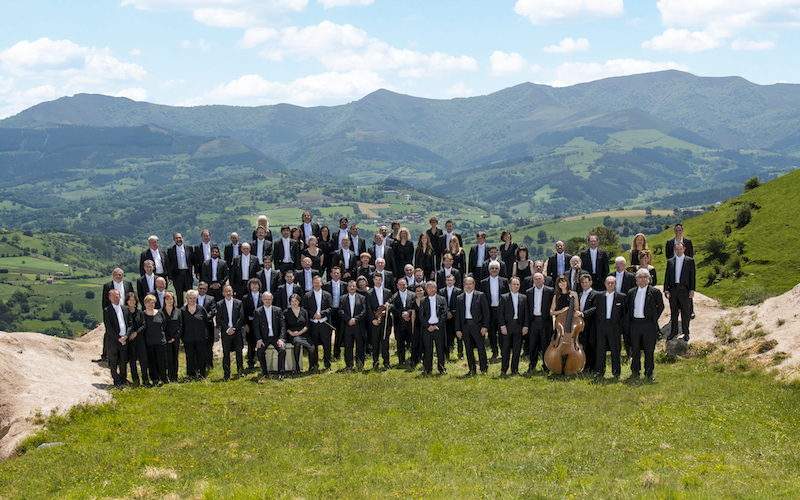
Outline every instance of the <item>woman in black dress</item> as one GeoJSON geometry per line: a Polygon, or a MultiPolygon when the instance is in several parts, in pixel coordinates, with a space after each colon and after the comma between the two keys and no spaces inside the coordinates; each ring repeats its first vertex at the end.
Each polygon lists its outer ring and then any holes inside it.
{"type": "Polygon", "coordinates": [[[533,262],[529,259],[528,248],[524,245],[522,245],[517,248],[514,262],[511,271],[511,275],[520,278],[522,284],[526,278],[531,276],[533,262]]]}
{"type": "Polygon", "coordinates": [[[445,246],[441,239],[443,232],[438,226],[439,220],[436,216],[429,217],[430,228],[426,231],[430,244],[433,246],[435,258],[435,270],[438,270],[441,266],[441,258],[445,246]]]}
{"type": "Polygon", "coordinates": [[[290,238],[298,242],[298,245],[301,252],[303,251],[306,245],[303,240],[301,231],[299,227],[293,227],[290,231],[290,238]]]}
{"type": "Polygon", "coordinates": [[[286,328],[287,338],[290,338],[293,346],[295,365],[294,373],[299,374],[300,359],[304,348],[307,351],[309,359],[309,366],[314,366],[314,362],[316,355],[316,349],[310,335],[308,313],[304,308],[300,307],[301,299],[297,293],[290,296],[290,307],[285,310],[283,314],[286,328]]]}
{"type": "Polygon", "coordinates": [[[165,292],[164,297],[164,308],[162,309],[167,319],[165,333],[167,342],[165,347],[166,351],[166,368],[168,379],[172,382],[177,382],[178,377],[179,349],[183,326],[182,323],[182,311],[176,307],[174,294],[171,292],[165,292]]]}
{"type": "Polygon", "coordinates": [[[630,256],[630,266],[638,268],[639,264],[639,252],[642,250],[647,250],[648,246],[646,236],[642,233],[637,233],[634,237],[632,241],[630,256]]]}
{"type": "Polygon", "coordinates": [[[569,305],[570,297],[574,297],[576,299],[574,303],[574,312],[576,316],[581,316],[579,305],[578,294],[574,291],[570,290],[570,286],[569,279],[564,275],[559,275],[556,279],[554,296],[552,302],[550,313],[555,324],[557,317],[565,313],[569,310],[569,305]]]}
{"type": "Polygon", "coordinates": [[[198,293],[194,290],[188,290],[186,294],[186,302],[181,311],[182,315],[183,331],[182,339],[185,351],[187,371],[187,376],[191,378],[199,377],[206,378],[206,357],[208,329],[207,331],[208,315],[204,307],[197,304],[198,293]]]}
{"type": "Polygon", "coordinates": [[[658,285],[657,273],[655,268],[651,265],[652,257],[652,253],[648,250],[639,250],[639,269],[647,269],[650,274],[650,279],[649,284],[653,286],[658,285]]]}
{"type": "Polygon", "coordinates": [[[138,334],[139,327],[144,324],[144,313],[138,307],[138,298],[134,292],[128,292],[125,299],[125,304],[129,310],[129,324],[127,325],[133,333],[129,337],[127,343],[131,375],[134,385],[140,385],[140,379],[139,374],[141,371],[141,382],[145,385],[149,385],[150,382],[147,370],[148,365],[145,344],[142,336],[138,334]]]}
{"type": "Polygon", "coordinates": [[[167,320],[165,313],[160,309],[155,309],[155,304],[157,300],[154,295],[148,294],[143,300],[145,308],[143,312],[144,321],[139,330],[138,335],[142,336],[145,342],[149,373],[150,378],[153,383],[169,383],[166,372],[166,337],[165,332],[167,320]]]}
{"type": "Polygon", "coordinates": [[[425,295],[425,286],[422,284],[415,284],[414,289],[416,296],[413,303],[413,326],[411,338],[411,355],[409,359],[412,367],[414,367],[422,361],[422,329],[421,316],[420,312],[423,300],[426,300],[425,295]]]}
{"type": "Polygon", "coordinates": [[[423,270],[425,280],[432,280],[435,276],[435,265],[436,265],[434,248],[427,233],[421,233],[418,240],[418,243],[415,254],[415,267],[423,270]]]}
{"type": "Polygon", "coordinates": [[[501,234],[501,240],[504,243],[499,246],[500,260],[504,262],[507,275],[503,277],[510,278],[512,275],[512,269],[516,260],[516,253],[518,246],[516,243],[512,242],[512,235],[510,231],[504,230],[501,234]]]}
{"type": "Polygon", "coordinates": [[[363,276],[367,279],[367,283],[371,283],[371,274],[375,271],[375,267],[369,264],[371,256],[368,252],[364,251],[359,256],[359,262],[356,274],[358,277],[363,276]]]}
{"type": "Polygon", "coordinates": [[[319,248],[317,237],[312,235],[308,239],[308,246],[302,250],[302,255],[310,258],[312,262],[311,268],[318,271],[321,275],[324,273],[326,264],[324,252],[319,248]]]}
{"type": "Polygon", "coordinates": [[[462,247],[461,247],[457,236],[453,235],[450,239],[445,253],[450,253],[453,257],[453,267],[461,272],[463,278],[466,276],[466,253],[462,247]]]}
{"type": "Polygon", "coordinates": [[[320,236],[318,240],[318,245],[323,255],[323,267],[327,274],[328,279],[330,279],[330,270],[332,266],[333,243],[328,226],[324,225],[320,229],[320,236]]]}
{"type": "Polygon", "coordinates": [[[407,228],[403,227],[398,231],[398,240],[395,241],[392,246],[395,257],[395,269],[399,272],[404,269],[407,264],[413,264],[414,256],[414,246],[410,239],[410,234],[407,228]]]}

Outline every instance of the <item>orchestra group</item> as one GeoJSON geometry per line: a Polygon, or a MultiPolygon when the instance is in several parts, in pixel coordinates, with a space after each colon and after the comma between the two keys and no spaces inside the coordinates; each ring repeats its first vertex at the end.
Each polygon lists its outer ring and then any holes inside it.
{"type": "MultiPolygon", "coordinates": [[[[501,357],[500,375],[518,374],[521,356],[527,357],[529,374],[538,370],[549,371],[543,356],[555,334],[554,322],[567,313],[584,319],[579,341],[586,354],[584,370],[603,378],[609,351],[613,377],[621,376],[622,346],[630,360],[631,377],[640,377],[642,350],[645,377],[653,381],[654,354],[664,302],[645,235],[635,235],[629,257],[617,256],[612,263],[595,235],[588,236],[588,248],[573,256],[564,252],[564,242],[556,241],[556,252],[545,261],[531,261],[527,247],[513,242],[510,231],[502,231],[500,245],[487,244],[485,231],[476,233],[477,243],[466,250],[451,220],[441,230],[437,217],[430,217],[430,228],[412,241],[410,232],[397,222],[381,227],[369,244],[359,235],[358,226],[342,216],[336,231],[315,223],[307,210],[296,228],[284,225],[274,237],[265,216],[260,216],[250,241],[242,241],[236,232],[224,246],[212,243],[209,231],[203,230],[199,245],[185,246],[182,233],[173,234],[173,244],[165,251],[153,235],[140,258],[140,277],[131,283],[118,267],[103,288],[104,354],[116,386],[128,384],[128,365],[134,386],[178,381],[180,345],[184,346],[187,377],[201,379],[214,364],[213,347],[216,340],[221,342],[224,379],[231,378],[231,353],[235,358],[238,377],[259,360],[262,375],[269,376],[267,350],[277,358],[276,377],[283,381],[288,350],[293,353],[295,374],[301,371],[303,350],[308,354],[308,372],[331,371],[331,363],[343,357],[347,370],[362,369],[369,354],[375,370],[392,368],[392,343],[397,366],[414,368],[421,362],[424,374],[432,374],[434,354],[438,373],[446,373],[446,361],[456,355],[466,359],[470,374],[488,374],[489,358],[501,357]]],[[[695,278],[692,243],[684,237],[682,224],[674,225],[675,237],[666,243],[667,263],[663,286],[672,311],[669,341],[678,335],[678,315],[684,340],[688,342],[695,278]]]]}

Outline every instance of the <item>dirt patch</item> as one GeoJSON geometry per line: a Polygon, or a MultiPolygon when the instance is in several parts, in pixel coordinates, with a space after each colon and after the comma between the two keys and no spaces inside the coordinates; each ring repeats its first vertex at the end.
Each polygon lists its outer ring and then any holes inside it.
{"type": "MultiPolygon", "coordinates": [[[[563,221],[571,221],[593,218],[603,218],[607,216],[614,218],[638,216],[646,216],[647,214],[645,210],[623,210],[619,211],[615,211],[597,212],[564,218],[563,221]]],[[[653,210],[651,215],[659,215],[666,216],[674,214],[672,210],[653,210]]]]}
{"type": "Polygon", "coordinates": [[[362,213],[367,216],[372,218],[376,218],[380,216],[372,210],[374,209],[386,209],[392,206],[389,204],[376,204],[362,203],[358,203],[359,208],[362,213]]]}

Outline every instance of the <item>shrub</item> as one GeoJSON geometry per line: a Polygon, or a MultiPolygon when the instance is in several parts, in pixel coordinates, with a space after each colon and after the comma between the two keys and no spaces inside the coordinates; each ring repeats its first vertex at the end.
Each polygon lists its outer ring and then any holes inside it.
{"type": "Polygon", "coordinates": [[[747,192],[760,186],[761,184],[757,176],[754,176],[746,181],[744,185],[744,192],[747,192]]]}
{"type": "Polygon", "coordinates": [[[95,292],[90,290],[85,292],[85,298],[90,300],[95,298],[95,292]]]}
{"type": "Polygon", "coordinates": [[[726,242],[725,238],[720,235],[713,234],[706,240],[705,245],[705,250],[711,258],[719,260],[723,259],[726,246],[726,242]]]}
{"type": "Polygon", "coordinates": [[[739,299],[743,305],[756,305],[761,303],[768,298],[768,294],[766,290],[759,285],[754,285],[752,286],[746,286],[739,289],[739,299]]]}
{"type": "Polygon", "coordinates": [[[751,208],[750,204],[746,204],[740,208],[737,212],[736,217],[737,228],[742,228],[750,222],[751,218],[751,208]]]}

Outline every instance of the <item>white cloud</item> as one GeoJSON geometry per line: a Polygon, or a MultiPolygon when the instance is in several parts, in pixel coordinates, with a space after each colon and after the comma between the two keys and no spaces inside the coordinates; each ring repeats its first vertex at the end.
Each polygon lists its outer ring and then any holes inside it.
{"type": "Polygon", "coordinates": [[[324,8],[340,7],[347,6],[365,6],[371,4],[375,0],[318,0],[318,3],[322,4],[324,8]]]}
{"type": "Polygon", "coordinates": [[[125,97],[131,99],[135,101],[146,101],[148,97],[148,93],[147,90],[141,87],[131,88],[124,89],[113,95],[119,97],[125,97]]]}
{"type": "Polygon", "coordinates": [[[494,51],[490,57],[491,71],[492,75],[499,76],[515,74],[530,68],[528,62],[518,53],[512,53],[508,54],[501,51],[494,51]]]}
{"type": "Polygon", "coordinates": [[[140,49],[138,49],[134,48],[129,51],[129,55],[134,56],[138,56],[142,53],[140,49]]]}
{"type": "Polygon", "coordinates": [[[182,40],[180,43],[183,48],[192,48],[196,45],[199,50],[206,51],[210,50],[210,46],[204,39],[200,38],[196,43],[196,44],[189,40],[182,40]]]}
{"type": "Polygon", "coordinates": [[[259,24],[261,20],[245,11],[240,11],[223,8],[204,8],[193,11],[193,18],[198,21],[209,26],[222,27],[232,27],[245,28],[259,24]]]}
{"type": "Polygon", "coordinates": [[[660,50],[667,50],[685,52],[697,52],[716,48],[722,45],[724,41],[724,37],[716,37],[704,31],[699,31],[691,32],[687,29],[681,29],[669,28],[661,35],[657,35],[650,40],[642,42],[641,46],[645,49],[660,50]]]}
{"type": "Polygon", "coordinates": [[[301,105],[305,105],[334,100],[342,101],[353,100],[380,88],[389,88],[385,81],[376,73],[368,70],[355,70],[345,73],[331,72],[299,78],[287,84],[268,80],[259,75],[247,75],[220,86],[200,98],[187,101],[183,105],[194,105],[209,102],[227,102],[255,98],[264,103],[285,102],[301,105]]]}
{"type": "Polygon", "coordinates": [[[14,87],[14,80],[11,78],[6,78],[0,75],[0,95],[5,94],[11,91],[14,87]]]}
{"type": "Polygon", "coordinates": [[[458,83],[449,88],[444,91],[445,95],[452,97],[468,97],[474,95],[474,89],[468,87],[463,83],[458,83]]]}
{"type": "Polygon", "coordinates": [[[593,63],[563,63],[556,70],[557,79],[548,84],[556,87],[567,86],[610,77],[623,76],[674,69],[684,71],[690,71],[687,66],[673,62],[654,62],[629,59],[608,60],[605,64],[593,63]]]}
{"type": "Polygon", "coordinates": [[[542,49],[544,53],[559,53],[564,54],[573,52],[586,51],[590,49],[591,45],[587,38],[579,38],[576,40],[572,38],[566,38],[561,40],[558,45],[549,46],[542,49]]]}
{"type": "Polygon", "coordinates": [[[188,40],[183,40],[180,42],[182,47],[186,48],[190,48],[192,46],[192,42],[188,40]]]}
{"type": "Polygon", "coordinates": [[[186,80],[182,79],[176,79],[172,80],[169,80],[158,85],[162,88],[169,88],[174,86],[178,86],[186,84],[186,80]]]}
{"type": "Polygon", "coordinates": [[[152,10],[156,11],[171,10],[180,10],[193,11],[197,9],[210,8],[223,8],[235,5],[248,12],[261,11],[300,11],[304,9],[308,3],[308,0],[122,0],[121,6],[133,6],[139,10],[152,10]]]}
{"type": "Polygon", "coordinates": [[[765,41],[759,42],[742,40],[740,37],[740,39],[734,40],[731,45],[732,50],[738,51],[745,50],[771,50],[775,48],[775,43],[771,41],[765,41]]]}
{"type": "MultiPolygon", "coordinates": [[[[6,94],[0,104],[0,119],[13,115],[45,100],[51,100],[58,96],[56,89],[53,85],[44,85],[28,89],[24,91],[15,91],[6,94]]],[[[0,87],[2,84],[2,80],[0,80],[0,87]]]]}
{"type": "Polygon", "coordinates": [[[518,0],[514,8],[514,12],[529,19],[532,24],[539,25],[557,22],[565,22],[584,21],[599,18],[620,16],[624,13],[623,0],[518,0]]]}
{"type": "Polygon", "coordinates": [[[275,29],[260,27],[258,28],[251,28],[246,30],[244,36],[238,43],[239,47],[244,48],[252,48],[266,41],[279,38],[279,34],[275,29]]]}

